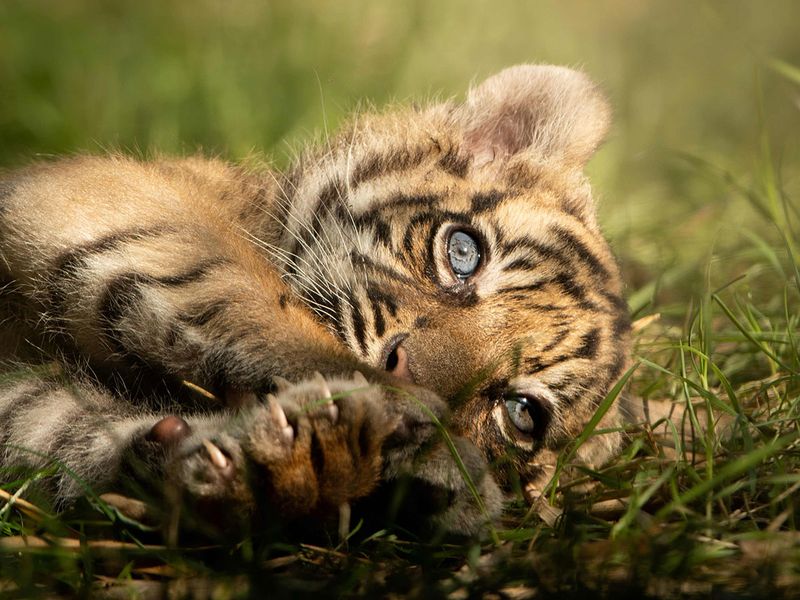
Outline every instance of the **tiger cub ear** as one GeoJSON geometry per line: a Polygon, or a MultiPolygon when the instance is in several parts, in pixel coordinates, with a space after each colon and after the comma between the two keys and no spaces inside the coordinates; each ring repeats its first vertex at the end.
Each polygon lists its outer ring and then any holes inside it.
{"type": "Polygon", "coordinates": [[[503,70],[469,91],[466,101],[458,111],[465,137],[466,149],[473,157],[474,165],[478,166],[513,155],[524,153],[536,158],[559,161],[571,166],[583,167],[603,139],[609,127],[611,112],[607,100],[592,81],[583,73],[564,67],[548,65],[519,65],[503,70]]]}

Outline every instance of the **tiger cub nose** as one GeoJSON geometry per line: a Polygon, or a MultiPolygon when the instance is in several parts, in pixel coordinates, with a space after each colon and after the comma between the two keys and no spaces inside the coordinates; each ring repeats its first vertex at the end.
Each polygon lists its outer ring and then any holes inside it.
{"type": "Polygon", "coordinates": [[[387,345],[384,351],[385,360],[384,367],[386,371],[399,378],[409,382],[414,383],[414,379],[409,367],[408,353],[402,344],[406,336],[395,336],[387,345]]]}

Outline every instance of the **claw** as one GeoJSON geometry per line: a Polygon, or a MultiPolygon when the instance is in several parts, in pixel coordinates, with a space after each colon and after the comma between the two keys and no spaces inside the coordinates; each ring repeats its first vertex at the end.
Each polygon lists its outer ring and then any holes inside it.
{"type": "Polygon", "coordinates": [[[332,399],[332,395],[326,379],[321,373],[315,372],[311,378],[322,388],[322,399],[326,399],[327,401],[323,403],[323,407],[327,412],[332,422],[337,421],[339,412],[338,408],[332,399]]]}
{"type": "Polygon", "coordinates": [[[222,451],[208,439],[204,439],[202,442],[208,453],[213,464],[221,469],[226,469],[228,465],[228,460],[222,451]]]}
{"type": "Polygon", "coordinates": [[[332,401],[327,404],[326,408],[328,412],[329,417],[333,423],[338,420],[339,411],[338,406],[332,401]]]}
{"type": "Polygon", "coordinates": [[[331,393],[327,382],[324,376],[320,372],[316,371],[311,378],[322,387],[322,392],[323,398],[331,398],[332,394],[331,393]]]}
{"type": "Polygon", "coordinates": [[[280,429],[282,435],[287,443],[291,443],[294,438],[294,429],[289,423],[285,413],[274,395],[268,394],[266,399],[270,409],[273,418],[277,423],[280,429]]]}
{"type": "Polygon", "coordinates": [[[354,382],[360,386],[365,386],[369,385],[369,383],[365,376],[361,372],[357,370],[353,372],[352,378],[354,382]]]}
{"type": "Polygon", "coordinates": [[[277,392],[283,392],[287,390],[292,387],[291,382],[284,378],[280,376],[274,376],[272,380],[273,383],[277,392]]]}

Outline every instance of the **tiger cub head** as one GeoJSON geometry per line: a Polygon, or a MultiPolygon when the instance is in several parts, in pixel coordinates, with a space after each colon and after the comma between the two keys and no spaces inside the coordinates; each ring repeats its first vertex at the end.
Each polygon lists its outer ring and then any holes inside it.
{"type": "MultiPolygon", "coordinates": [[[[455,431],[472,439],[491,460],[508,464],[526,481],[541,476],[543,462],[580,433],[629,362],[629,320],[619,270],[596,222],[595,206],[583,168],[607,132],[610,114],[605,98],[584,74],[557,66],[520,65],[504,70],[470,90],[465,101],[355,116],[347,127],[321,149],[306,155],[286,177],[283,187],[283,269],[295,291],[361,360],[432,390],[451,403],[455,431]]],[[[603,462],[618,445],[618,434],[600,436],[583,454],[588,463],[603,462]]],[[[612,408],[600,426],[616,424],[616,408],[612,408]]]]}

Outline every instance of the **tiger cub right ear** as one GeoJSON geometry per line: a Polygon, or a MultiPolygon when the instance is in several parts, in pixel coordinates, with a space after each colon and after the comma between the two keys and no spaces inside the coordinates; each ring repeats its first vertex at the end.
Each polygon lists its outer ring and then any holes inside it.
{"type": "Polygon", "coordinates": [[[473,165],[479,166],[517,154],[524,153],[539,159],[553,160],[572,166],[582,168],[602,141],[610,124],[610,108],[604,96],[585,74],[568,68],[549,65],[519,65],[503,70],[469,91],[466,101],[458,110],[457,115],[463,129],[466,149],[473,157],[473,165]]]}

